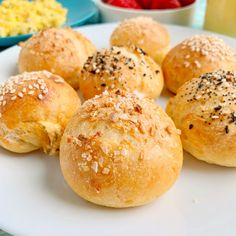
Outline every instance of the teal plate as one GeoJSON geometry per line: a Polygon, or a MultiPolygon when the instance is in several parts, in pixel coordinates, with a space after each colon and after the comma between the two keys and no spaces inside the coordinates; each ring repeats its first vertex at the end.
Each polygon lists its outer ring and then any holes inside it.
{"type": "MultiPolygon", "coordinates": [[[[67,19],[67,20],[64,26],[74,27],[82,25],[88,21],[93,17],[97,15],[98,12],[96,7],[94,3],[90,0],[57,0],[68,10],[67,19]]],[[[0,46],[4,47],[9,46],[16,44],[21,41],[23,41],[27,39],[33,35],[31,34],[24,34],[24,35],[5,37],[0,37],[0,46]]],[[[0,0],[1,4],[2,0],[0,0]]]]}

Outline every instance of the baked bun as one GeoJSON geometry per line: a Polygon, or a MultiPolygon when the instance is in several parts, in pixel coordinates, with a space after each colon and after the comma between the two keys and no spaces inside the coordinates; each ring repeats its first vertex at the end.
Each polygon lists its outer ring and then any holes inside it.
{"type": "Polygon", "coordinates": [[[79,79],[79,83],[80,89],[85,99],[87,99],[101,93],[105,90],[117,88],[133,92],[135,91],[141,93],[145,96],[152,98],[155,98],[159,96],[162,90],[164,81],[160,66],[155,63],[152,58],[146,55],[143,50],[133,46],[128,48],[114,47],[96,52],[93,56],[89,57],[84,66],[79,79]]]}
{"type": "Polygon", "coordinates": [[[222,71],[221,70],[213,73],[207,73],[186,83],[180,87],[175,97],[171,98],[167,107],[167,112],[176,124],[177,128],[181,129],[182,133],[181,137],[184,149],[197,158],[206,162],[231,167],[236,167],[236,144],[235,140],[236,132],[236,72],[222,71]]]}
{"type": "Polygon", "coordinates": [[[46,71],[35,72],[25,73],[12,77],[0,86],[0,145],[6,149],[18,153],[25,153],[40,149],[49,154],[54,154],[58,152],[60,140],[68,121],[80,105],[80,100],[75,90],[64,81],[61,77],[52,74],[46,71]]]}
{"type": "Polygon", "coordinates": [[[164,73],[165,83],[168,89],[176,94],[178,88],[187,81],[198,77],[202,74],[215,71],[220,69],[229,70],[236,70],[236,57],[234,51],[221,39],[215,36],[209,35],[197,35],[187,39],[175,47],[169,52],[164,61],[162,65],[163,73],[164,73]]]}
{"type": "Polygon", "coordinates": [[[77,113],[70,121],[62,138],[60,149],[60,164],[65,179],[73,190],[83,198],[89,201],[100,205],[117,208],[130,207],[146,204],[165,192],[173,185],[181,170],[183,157],[182,148],[179,134],[172,121],[161,108],[155,105],[151,100],[138,98],[136,95],[117,90],[116,92],[110,92],[106,91],[101,95],[96,96],[84,103],[77,113]]]}
{"type": "Polygon", "coordinates": [[[78,73],[82,68],[84,63],[87,59],[87,57],[93,54],[96,50],[94,45],[86,38],[80,33],[73,30],[69,28],[51,28],[42,31],[37,34],[33,36],[25,42],[20,44],[21,45],[21,49],[19,57],[18,66],[21,73],[26,71],[30,72],[31,71],[47,70],[62,77],[74,88],[78,88],[78,73]]]}
{"type": "Polygon", "coordinates": [[[151,18],[147,17],[137,17],[135,18],[127,19],[120,23],[118,27],[114,31],[111,36],[110,42],[112,46],[128,46],[133,44],[142,49],[146,52],[159,64],[161,64],[169,49],[170,39],[169,33],[162,25],[155,21],[151,18]]]}

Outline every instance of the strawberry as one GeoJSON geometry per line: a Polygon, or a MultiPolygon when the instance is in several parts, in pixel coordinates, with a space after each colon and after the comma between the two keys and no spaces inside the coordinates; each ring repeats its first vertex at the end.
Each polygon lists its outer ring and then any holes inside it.
{"type": "Polygon", "coordinates": [[[181,6],[180,2],[177,0],[152,0],[151,7],[151,9],[165,9],[180,8],[181,6]]]}
{"type": "Polygon", "coordinates": [[[136,0],[108,0],[107,3],[114,6],[125,8],[137,9],[141,9],[141,7],[136,0]]]}
{"type": "Polygon", "coordinates": [[[150,9],[152,0],[137,0],[137,1],[142,8],[145,9],[150,9]]]}
{"type": "Polygon", "coordinates": [[[181,4],[181,6],[186,6],[191,4],[195,2],[195,0],[179,0],[179,1],[181,4]]]}

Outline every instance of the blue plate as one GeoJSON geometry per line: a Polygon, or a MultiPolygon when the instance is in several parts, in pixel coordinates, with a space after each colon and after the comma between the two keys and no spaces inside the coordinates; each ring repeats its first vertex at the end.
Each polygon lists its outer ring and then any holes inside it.
{"type": "MultiPolygon", "coordinates": [[[[68,10],[67,19],[65,26],[74,27],[82,25],[92,18],[93,17],[98,13],[97,9],[94,3],[90,0],[56,0],[59,2],[68,10]]],[[[23,35],[7,37],[0,37],[0,46],[10,46],[16,44],[21,41],[23,41],[27,39],[33,35],[31,34],[25,34],[23,35]]],[[[1,4],[2,0],[0,0],[1,4]]]]}

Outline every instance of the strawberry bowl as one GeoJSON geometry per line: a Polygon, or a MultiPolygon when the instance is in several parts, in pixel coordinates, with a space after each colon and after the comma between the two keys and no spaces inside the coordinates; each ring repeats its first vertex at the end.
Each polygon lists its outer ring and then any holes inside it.
{"type": "MultiPolygon", "coordinates": [[[[100,12],[102,22],[114,22],[123,20],[129,18],[140,16],[146,16],[151,17],[156,20],[163,23],[190,26],[193,24],[195,14],[198,0],[195,1],[188,5],[177,8],[167,9],[142,9],[139,4],[138,6],[131,1],[131,5],[134,9],[122,7],[120,6],[122,2],[126,5],[130,1],[124,0],[113,1],[119,4],[113,5],[109,4],[103,0],[94,0],[100,12]]],[[[145,2],[152,1],[150,0],[142,0],[145,2]]],[[[165,3],[170,0],[165,0],[165,3]]]]}

